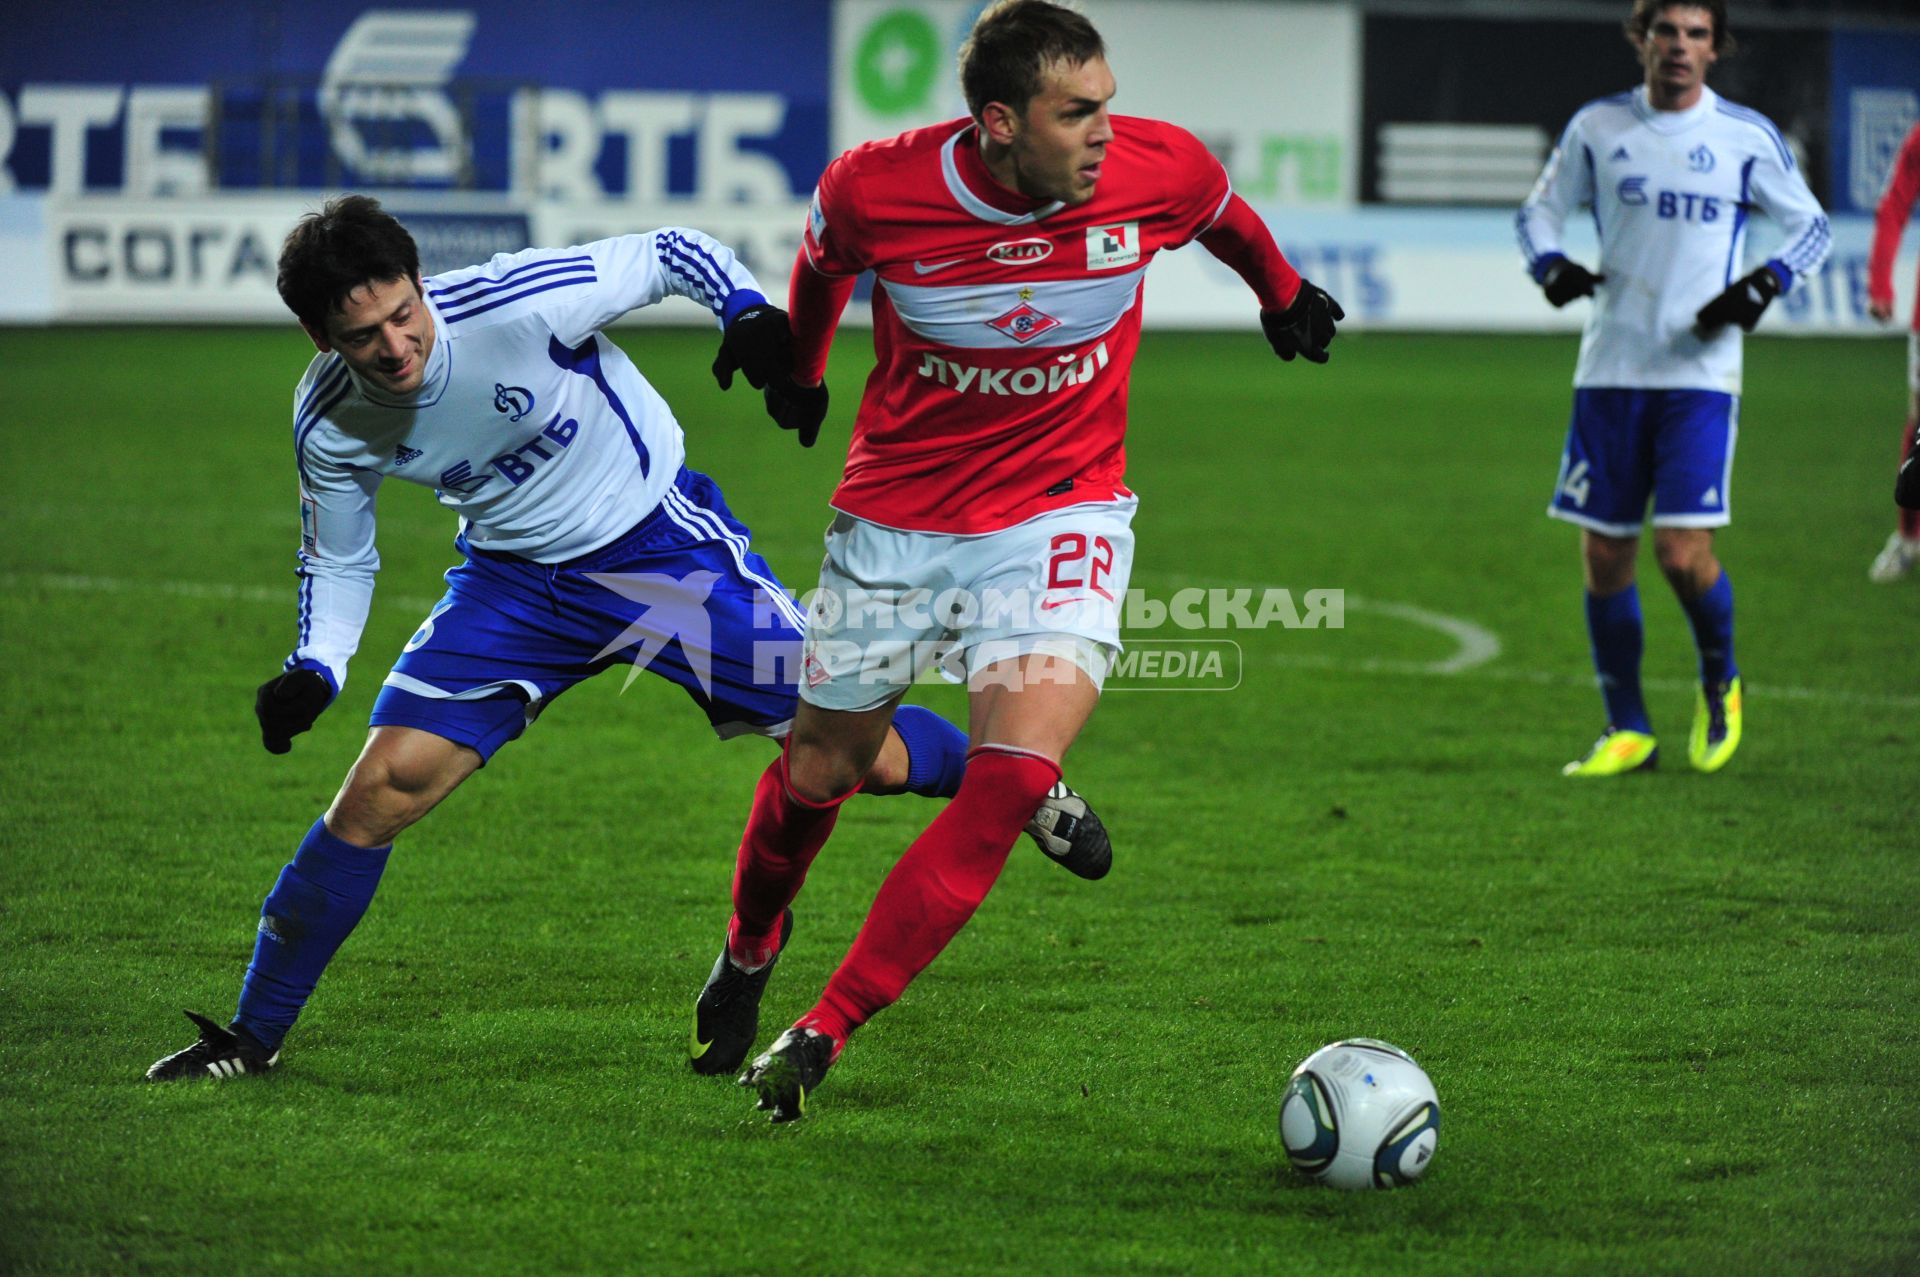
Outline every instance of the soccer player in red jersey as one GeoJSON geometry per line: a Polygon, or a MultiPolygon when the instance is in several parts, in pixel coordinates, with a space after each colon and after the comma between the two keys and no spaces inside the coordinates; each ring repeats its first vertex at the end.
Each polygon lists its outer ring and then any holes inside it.
{"type": "Polygon", "coordinates": [[[1276,353],[1325,363],[1340,306],[1296,274],[1219,163],[1190,133],[1166,123],[1109,114],[1117,86],[1098,33],[1081,14],[1042,0],[1004,0],[981,15],[961,53],[961,80],[972,116],[857,147],[829,164],[816,190],[791,290],[796,387],[768,394],[775,419],[806,431],[824,412],[823,374],[832,334],[860,272],[873,270],[876,362],[859,407],[799,676],[802,702],[787,749],[761,779],[739,854],[728,950],[754,958],[777,950],[783,913],[882,739],[891,709],[943,639],[954,642],[969,683],[971,752],[959,793],[890,871],[850,951],[819,1001],[742,1076],[777,1122],[796,1118],[853,1031],[893,1001],[964,925],[996,881],[1021,828],[1060,778],[1060,761],[1090,716],[1119,643],[1119,608],[1130,574],[1135,497],[1123,481],[1127,382],[1141,327],[1143,273],[1156,254],[1198,241],[1248,281],[1276,353]]]}
{"type": "MultiPolygon", "coordinates": [[[[1904,228],[1920,195],[1920,124],[1916,124],[1904,140],[1876,212],[1876,224],[1869,260],[1869,312],[1876,320],[1891,321],[1894,305],[1893,268],[1904,228]]],[[[1887,584],[1910,575],[1920,563],[1920,509],[1900,508],[1897,528],[1868,569],[1871,581],[1887,584]]],[[[1920,298],[1917,298],[1909,341],[1909,410],[1900,440],[1904,487],[1919,487],[1908,463],[1915,449],[1915,431],[1920,428],[1920,298]]]]}

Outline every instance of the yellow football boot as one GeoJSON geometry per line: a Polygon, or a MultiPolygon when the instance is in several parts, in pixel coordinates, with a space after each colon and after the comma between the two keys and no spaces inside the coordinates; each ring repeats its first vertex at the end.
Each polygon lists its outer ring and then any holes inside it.
{"type": "Polygon", "coordinates": [[[1656,739],[1648,733],[1610,727],[1598,740],[1585,758],[1567,763],[1561,773],[1568,777],[1608,777],[1657,768],[1658,752],[1656,739]]]}
{"type": "Polygon", "coordinates": [[[1742,734],[1742,682],[1737,676],[1720,687],[1718,695],[1710,698],[1704,687],[1697,692],[1696,711],[1689,739],[1689,761],[1696,770],[1710,774],[1725,766],[1739,745],[1742,734]]]}

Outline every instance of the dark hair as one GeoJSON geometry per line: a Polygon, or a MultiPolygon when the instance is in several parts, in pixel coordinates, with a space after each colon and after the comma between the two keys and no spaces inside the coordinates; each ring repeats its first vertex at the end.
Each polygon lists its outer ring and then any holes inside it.
{"type": "Polygon", "coordinates": [[[1021,112],[1041,90],[1045,72],[1060,60],[1076,67],[1104,54],[1104,43],[1090,21],[1079,12],[1045,0],[1001,0],[982,13],[959,51],[960,84],[970,112],[977,121],[988,103],[999,102],[1021,112]]]}
{"type": "Polygon", "coordinates": [[[1644,42],[1657,15],[1667,7],[1689,7],[1707,9],[1713,20],[1713,49],[1716,54],[1731,55],[1737,47],[1733,36],[1728,27],[1726,0],[1634,0],[1632,11],[1623,24],[1623,28],[1630,42],[1637,48],[1644,42]]]}
{"type": "Polygon", "coordinates": [[[277,289],[284,303],[308,327],[324,331],[327,313],[340,310],[349,294],[368,283],[419,277],[418,249],[410,233],[372,197],[355,194],[330,199],[319,212],[306,214],[287,236],[278,259],[277,289]]]}

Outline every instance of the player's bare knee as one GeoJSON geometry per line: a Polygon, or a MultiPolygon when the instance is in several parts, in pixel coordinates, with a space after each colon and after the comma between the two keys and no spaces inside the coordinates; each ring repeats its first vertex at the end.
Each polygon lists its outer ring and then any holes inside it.
{"type": "Polygon", "coordinates": [[[357,846],[372,847],[388,845],[412,820],[404,796],[382,786],[371,785],[356,779],[356,773],[351,773],[326,813],[325,825],[335,836],[357,846]]]}
{"type": "Polygon", "coordinates": [[[841,750],[796,742],[789,747],[788,766],[789,783],[797,795],[810,802],[827,802],[846,794],[862,782],[870,768],[870,763],[852,756],[841,750]]]}
{"type": "Polygon", "coordinates": [[[1605,596],[1620,592],[1634,583],[1638,543],[1608,538],[1588,537],[1584,546],[1583,559],[1587,589],[1594,594],[1605,596]]]}
{"type": "Polygon", "coordinates": [[[1665,529],[1656,537],[1655,551],[1660,570],[1674,589],[1684,597],[1693,597],[1710,588],[1719,573],[1719,566],[1713,552],[1710,532],[1692,529],[1665,529]]]}
{"type": "Polygon", "coordinates": [[[326,816],[326,825],[335,835],[359,846],[384,846],[417,818],[416,804],[411,796],[391,783],[392,772],[388,761],[370,751],[355,762],[326,816]]]}
{"type": "Polygon", "coordinates": [[[467,751],[428,734],[395,732],[379,728],[371,738],[350,771],[327,816],[327,826],[338,836],[362,846],[384,845],[423,816],[478,765],[477,755],[467,759],[467,751]]]}
{"type": "Polygon", "coordinates": [[[879,753],[867,771],[861,784],[862,792],[871,795],[885,795],[905,792],[910,779],[911,755],[897,729],[890,729],[879,753]]]}

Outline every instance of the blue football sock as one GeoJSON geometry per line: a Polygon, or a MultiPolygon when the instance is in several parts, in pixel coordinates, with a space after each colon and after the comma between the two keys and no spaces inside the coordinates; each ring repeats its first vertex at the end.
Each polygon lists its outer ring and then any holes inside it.
{"type": "Polygon", "coordinates": [[[952,797],[957,793],[965,772],[968,741],[965,733],[946,719],[923,707],[903,705],[896,710],[892,723],[901,736],[909,755],[908,792],[932,797],[952,797]]]}
{"type": "Polygon", "coordinates": [[[355,846],[329,833],[322,820],[315,822],[263,904],[253,960],[247,971],[234,1022],[271,1051],[278,1049],[331,958],[363,915],[376,890],[392,847],[368,849],[355,846]]]}
{"type": "Polygon", "coordinates": [[[1729,577],[1723,569],[1713,587],[1694,599],[1682,601],[1692,626],[1700,656],[1700,674],[1703,683],[1716,686],[1730,680],[1738,674],[1733,652],[1733,593],[1729,577]]]}
{"type": "Polygon", "coordinates": [[[1650,734],[1651,726],[1641,692],[1640,669],[1644,643],[1642,614],[1636,586],[1631,584],[1624,590],[1608,596],[1586,595],[1586,610],[1593,659],[1611,727],[1650,734]]]}

